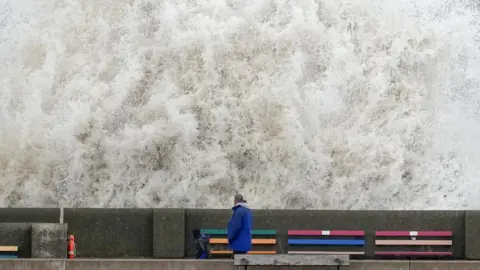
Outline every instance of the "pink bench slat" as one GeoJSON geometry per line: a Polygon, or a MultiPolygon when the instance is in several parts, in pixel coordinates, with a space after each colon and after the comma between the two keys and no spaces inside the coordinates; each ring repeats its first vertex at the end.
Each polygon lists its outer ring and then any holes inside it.
{"type": "Polygon", "coordinates": [[[437,236],[439,237],[444,236],[442,237],[452,236],[452,231],[379,231],[375,232],[376,237],[377,236],[437,236]]]}
{"type": "Polygon", "coordinates": [[[358,230],[288,230],[288,235],[299,236],[350,236],[364,236],[364,231],[358,230]]]}
{"type": "Polygon", "coordinates": [[[364,255],[365,253],[366,252],[358,251],[288,251],[288,254],[293,254],[312,255],[364,255]]]}
{"type": "Polygon", "coordinates": [[[411,251],[384,251],[380,252],[375,252],[375,255],[383,255],[390,256],[394,255],[403,256],[451,256],[454,254],[451,252],[429,252],[411,251]]]}

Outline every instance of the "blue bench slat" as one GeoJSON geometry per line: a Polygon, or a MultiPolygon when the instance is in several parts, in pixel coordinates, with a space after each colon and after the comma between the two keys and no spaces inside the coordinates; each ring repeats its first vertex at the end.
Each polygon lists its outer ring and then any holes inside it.
{"type": "Polygon", "coordinates": [[[288,244],[291,245],[341,245],[360,246],[364,246],[366,241],[362,240],[355,240],[335,239],[288,239],[288,244]]]}
{"type": "Polygon", "coordinates": [[[15,255],[4,255],[0,254],[0,259],[6,259],[15,258],[19,258],[15,255]]]}

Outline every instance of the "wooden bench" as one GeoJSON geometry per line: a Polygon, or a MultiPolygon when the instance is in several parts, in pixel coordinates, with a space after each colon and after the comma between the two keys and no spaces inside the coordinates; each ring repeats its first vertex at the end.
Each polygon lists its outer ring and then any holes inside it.
{"type": "Polygon", "coordinates": [[[0,259],[7,259],[14,258],[18,258],[18,246],[0,246],[0,259]]]}
{"type": "MultiPolygon", "coordinates": [[[[276,254],[276,230],[252,230],[252,250],[247,254],[276,254]]],[[[227,231],[224,229],[202,229],[201,232],[211,238],[209,242],[212,250],[212,255],[229,255],[233,252],[229,249],[228,244],[227,231]]]]}
{"type": "Polygon", "coordinates": [[[268,268],[272,266],[283,266],[282,268],[286,266],[293,266],[294,269],[296,265],[302,267],[304,266],[326,266],[339,268],[339,266],[349,266],[349,255],[295,255],[277,254],[275,255],[235,255],[234,260],[234,266],[236,270],[247,270],[249,266],[264,266],[268,268]]]}
{"type": "Polygon", "coordinates": [[[336,255],[350,255],[355,256],[364,255],[365,253],[363,249],[365,245],[365,238],[364,240],[365,233],[361,230],[288,230],[288,241],[289,249],[288,254],[321,254],[325,255],[329,254],[336,255]],[[321,248],[312,248],[316,246],[321,248]],[[290,250],[291,247],[296,250],[290,250]]]}
{"type": "Polygon", "coordinates": [[[375,256],[413,257],[448,257],[453,255],[451,250],[452,242],[451,238],[453,234],[451,231],[377,231],[375,234],[375,241],[376,249],[381,249],[375,251],[375,256]]]}

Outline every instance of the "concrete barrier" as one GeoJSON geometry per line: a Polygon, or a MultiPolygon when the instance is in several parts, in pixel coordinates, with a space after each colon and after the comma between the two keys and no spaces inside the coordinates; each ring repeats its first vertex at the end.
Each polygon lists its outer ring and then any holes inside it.
{"type": "Polygon", "coordinates": [[[0,245],[17,246],[19,251],[17,256],[20,258],[40,258],[44,259],[49,258],[53,259],[54,258],[59,259],[66,258],[66,250],[65,252],[66,242],[67,224],[49,223],[0,223],[0,245]]]}
{"type": "MultiPolygon", "coordinates": [[[[179,259],[185,257],[185,248],[186,246],[185,235],[192,235],[189,231],[185,231],[185,209],[153,209],[153,258],[170,259],[179,259]]],[[[193,238],[187,245],[189,246],[193,246],[193,238]]]]}
{"type": "Polygon", "coordinates": [[[72,234],[75,236],[77,257],[99,258],[151,258],[153,253],[153,209],[103,209],[81,208],[64,208],[64,223],[68,223],[68,234],[72,234]]]}
{"type": "MultiPolygon", "coordinates": [[[[68,226],[68,233],[75,235],[78,256],[84,258],[149,258],[168,259],[193,258],[195,253],[191,231],[194,227],[226,229],[231,215],[231,209],[131,209],[65,208],[63,212],[63,220],[68,226]]],[[[365,259],[375,259],[374,252],[376,248],[374,234],[376,230],[448,230],[453,232],[452,244],[453,259],[480,259],[480,230],[477,225],[480,221],[480,211],[348,211],[326,210],[254,210],[254,228],[277,230],[276,252],[284,254],[288,252],[288,238],[287,231],[291,229],[344,230],[364,230],[366,244],[363,249],[365,253],[365,259]]],[[[57,208],[0,208],[0,222],[9,223],[58,223],[62,212],[57,208]]],[[[18,230],[20,236],[12,236],[11,227],[0,225],[0,234],[3,244],[14,241],[20,250],[20,258],[31,258],[30,232],[18,230]]],[[[337,251],[350,251],[340,247],[337,251]]]]}
{"type": "Polygon", "coordinates": [[[480,228],[478,225],[480,221],[480,211],[466,211],[465,222],[465,254],[464,258],[469,259],[473,259],[477,260],[480,259],[480,243],[479,239],[480,232],[480,228]]]}
{"type": "Polygon", "coordinates": [[[51,258],[62,259],[66,258],[65,244],[67,237],[67,224],[43,223],[36,223],[32,224],[31,243],[31,252],[32,258],[44,258],[42,259],[51,258]]]}
{"type": "Polygon", "coordinates": [[[31,224],[23,223],[0,223],[0,245],[14,246],[18,246],[19,251],[18,253],[18,257],[23,258],[31,258],[31,224]]]}
{"type": "Polygon", "coordinates": [[[60,216],[60,208],[0,208],[0,222],[5,223],[9,222],[16,223],[54,223],[59,222],[60,216]]]}

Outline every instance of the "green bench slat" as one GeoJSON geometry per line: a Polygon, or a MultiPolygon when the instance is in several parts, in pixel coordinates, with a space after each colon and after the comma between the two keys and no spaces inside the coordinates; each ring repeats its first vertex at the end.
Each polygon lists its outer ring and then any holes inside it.
{"type": "MultiPolygon", "coordinates": [[[[227,235],[227,230],[225,229],[202,229],[201,232],[208,235],[227,235]]],[[[276,235],[276,230],[252,230],[252,235],[276,235]]]]}

